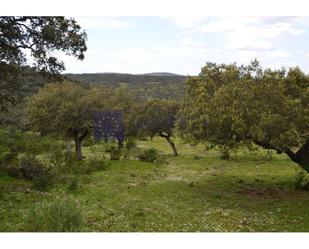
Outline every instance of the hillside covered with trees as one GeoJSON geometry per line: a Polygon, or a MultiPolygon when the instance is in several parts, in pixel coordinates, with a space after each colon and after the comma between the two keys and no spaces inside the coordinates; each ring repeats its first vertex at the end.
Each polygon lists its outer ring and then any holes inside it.
{"type": "Polygon", "coordinates": [[[92,74],[64,74],[64,76],[72,80],[81,82],[93,85],[102,85],[109,86],[113,88],[124,86],[128,88],[132,93],[140,98],[146,99],[149,98],[177,99],[182,98],[184,91],[184,82],[187,76],[173,74],[169,73],[160,73],[138,74],[107,73],[94,73],[92,74]]]}

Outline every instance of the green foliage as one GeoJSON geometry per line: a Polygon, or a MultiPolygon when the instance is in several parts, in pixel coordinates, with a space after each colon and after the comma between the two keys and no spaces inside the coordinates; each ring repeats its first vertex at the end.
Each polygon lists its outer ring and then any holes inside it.
{"type": "Polygon", "coordinates": [[[78,162],[74,161],[70,162],[70,166],[68,167],[67,172],[73,173],[76,174],[90,174],[94,172],[101,171],[103,171],[110,165],[108,161],[99,160],[95,160],[91,159],[92,160],[88,160],[85,162],[78,162]]]}
{"type": "MultiPolygon", "coordinates": [[[[127,113],[130,113],[134,101],[125,88],[120,88],[113,91],[105,87],[95,87],[90,89],[79,84],[68,81],[63,82],[58,82],[46,85],[35,95],[29,99],[27,107],[27,117],[29,121],[29,125],[33,131],[37,131],[44,135],[47,134],[53,134],[67,138],[74,139],[75,143],[77,160],[82,160],[82,154],[81,149],[82,143],[91,133],[93,126],[93,116],[94,112],[103,111],[122,111],[124,114],[125,124],[127,119],[127,113]]],[[[88,145],[91,145],[92,142],[89,138],[88,145]]]]}
{"type": "Polygon", "coordinates": [[[36,159],[27,157],[21,157],[20,162],[19,169],[22,173],[23,178],[28,179],[33,181],[35,189],[39,190],[40,191],[46,190],[51,186],[53,185],[55,178],[54,172],[50,168],[46,168],[43,164],[36,159]]]}
{"type": "Polygon", "coordinates": [[[110,160],[120,160],[122,151],[121,150],[119,147],[113,144],[106,144],[105,147],[105,152],[109,153],[110,155],[110,160]]]}
{"type": "Polygon", "coordinates": [[[36,204],[32,211],[29,215],[28,220],[28,230],[34,232],[77,232],[81,230],[83,225],[83,216],[82,211],[78,203],[72,199],[68,198],[62,199],[58,198],[51,203],[45,202],[41,202],[36,204]]]}
{"type": "Polygon", "coordinates": [[[158,160],[159,156],[159,152],[155,148],[152,148],[144,150],[144,152],[138,156],[138,157],[140,161],[149,162],[156,162],[158,160]]]}
{"type": "Polygon", "coordinates": [[[126,129],[126,133],[128,136],[143,137],[147,136],[152,137],[158,135],[165,138],[171,146],[173,150],[173,154],[176,155],[178,154],[175,144],[172,142],[171,138],[173,134],[174,125],[176,120],[176,115],[179,108],[178,102],[167,100],[153,99],[142,103],[138,103],[135,108],[129,115],[126,129]]]}
{"type": "MultiPolygon", "coordinates": [[[[205,151],[203,145],[191,146],[179,143],[180,157],[168,157],[169,165],[165,166],[157,163],[148,163],[132,160],[107,161],[112,165],[105,172],[94,172],[90,175],[71,172],[67,177],[68,181],[62,182],[57,182],[55,188],[48,193],[41,193],[33,190],[31,182],[6,176],[0,174],[0,187],[2,198],[0,202],[1,217],[0,231],[11,232],[51,231],[46,220],[44,208],[55,202],[66,201],[68,195],[78,203],[84,217],[81,229],[70,229],[74,231],[80,230],[86,232],[194,232],[198,231],[203,232],[215,231],[228,232],[304,232],[309,231],[309,217],[308,213],[309,197],[308,192],[294,189],[296,165],[288,159],[285,154],[274,154],[272,162],[265,160],[266,149],[258,149],[254,154],[243,149],[232,155],[230,161],[221,161],[219,152],[216,148],[205,151]],[[75,176],[82,187],[72,191],[67,188],[75,176]],[[195,160],[193,155],[201,155],[201,159],[195,160]],[[31,214],[36,212],[42,215],[31,214]]],[[[153,147],[166,155],[170,149],[165,140],[160,137],[154,137],[152,141],[137,141],[138,148],[145,149],[153,147]]],[[[85,151],[86,159],[81,162],[74,161],[75,167],[79,162],[82,166],[89,160],[87,147],[85,151]]],[[[98,150],[103,152],[103,144],[98,144],[98,150]]]]}
{"type": "Polygon", "coordinates": [[[89,147],[94,145],[95,143],[95,142],[92,136],[87,137],[83,142],[82,145],[84,147],[89,147]]]}
{"type": "Polygon", "coordinates": [[[291,68],[287,71],[283,69],[278,70],[262,69],[257,61],[253,61],[249,66],[242,66],[208,63],[201,71],[198,77],[190,77],[186,83],[186,93],[184,103],[178,115],[177,127],[180,134],[187,142],[206,142],[214,144],[223,149],[235,150],[243,145],[250,147],[253,143],[267,149],[273,149],[280,153],[284,152],[295,162],[302,166],[305,170],[309,171],[309,76],[305,75],[299,68],[291,68]]]}
{"type": "Polygon", "coordinates": [[[179,100],[182,98],[184,91],[184,84],[185,76],[177,75],[166,76],[164,75],[136,75],[128,74],[106,73],[101,73],[99,74],[66,74],[66,76],[73,80],[80,81],[87,84],[91,84],[97,86],[103,85],[104,86],[108,86],[112,88],[117,88],[122,86],[126,86],[134,96],[138,99],[142,100],[155,98],[164,99],[179,100]]]}
{"type": "Polygon", "coordinates": [[[24,80],[20,80],[25,76],[25,66],[31,62],[31,66],[37,71],[46,73],[57,74],[65,69],[63,62],[52,56],[50,52],[62,51],[69,55],[76,57],[81,60],[84,58],[84,53],[87,49],[85,41],[87,40],[86,34],[76,22],[73,18],[68,19],[64,17],[37,17],[15,16],[4,16],[0,18],[0,26],[2,41],[0,44],[0,69],[1,73],[0,78],[0,94],[1,98],[0,111],[7,109],[8,105],[15,103],[19,88],[19,83],[24,80]]]}
{"type": "Polygon", "coordinates": [[[152,137],[161,133],[171,136],[174,125],[175,120],[179,105],[174,101],[154,99],[155,100],[145,101],[137,105],[135,110],[129,118],[130,119],[129,124],[127,128],[127,134],[142,137],[148,136],[152,137]]]}
{"type": "Polygon", "coordinates": [[[132,138],[128,138],[125,143],[125,148],[129,151],[135,149],[137,146],[136,141],[132,138]]]}
{"type": "Polygon", "coordinates": [[[220,158],[224,160],[229,160],[230,158],[230,151],[227,149],[222,148],[221,151],[221,153],[220,158]]]}
{"type": "Polygon", "coordinates": [[[35,95],[30,98],[27,107],[27,117],[29,121],[29,124],[32,130],[40,132],[42,134],[53,134],[67,138],[74,138],[76,145],[76,156],[78,160],[82,160],[81,147],[82,141],[86,138],[90,131],[91,125],[92,127],[93,112],[97,110],[96,99],[91,98],[87,89],[80,85],[67,81],[59,83],[49,84],[45,86],[35,95]]]}
{"type": "Polygon", "coordinates": [[[298,190],[309,190],[309,180],[306,176],[306,172],[305,172],[302,170],[301,170],[296,174],[295,181],[296,179],[295,184],[295,189],[298,190]]]}
{"type": "Polygon", "coordinates": [[[80,182],[78,178],[77,177],[73,177],[70,182],[68,186],[68,190],[72,191],[73,192],[78,191],[76,190],[80,189],[81,185],[80,187],[80,182]]]}
{"type": "Polygon", "coordinates": [[[0,148],[0,169],[4,172],[15,177],[28,179],[33,181],[35,187],[39,190],[44,190],[53,184],[56,176],[56,171],[59,171],[65,163],[64,161],[63,144],[57,140],[49,137],[40,137],[36,134],[25,132],[27,133],[11,130],[7,130],[1,129],[0,134],[2,145],[0,148]],[[42,159],[39,162],[38,158],[42,159]]]}

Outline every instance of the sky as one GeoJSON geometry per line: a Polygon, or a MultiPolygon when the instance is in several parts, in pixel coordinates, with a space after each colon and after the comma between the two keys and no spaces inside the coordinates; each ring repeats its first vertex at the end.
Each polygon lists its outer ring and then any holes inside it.
{"type": "Polygon", "coordinates": [[[88,48],[83,61],[79,61],[73,57],[60,55],[66,66],[66,73],[95,73],[112,72],[137,74],[155,72],[168,72],[186,75],[197,75],[206,62],[246,64],[256,58],[260,61],[263,67],[276,68],[298,66],[309,74],[309,17],[209,17],[186,16],[182,17],[74,17],[88,36],[87,44],[88,48]]]}

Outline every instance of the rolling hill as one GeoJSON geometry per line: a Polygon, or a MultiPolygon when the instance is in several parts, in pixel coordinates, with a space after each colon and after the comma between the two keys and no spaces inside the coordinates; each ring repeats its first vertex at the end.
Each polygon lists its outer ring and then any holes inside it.
{"type": "Polygon", "coordinates": [[[122,86],[128,87],[134,94],[140,98],[154,98],[175,99],[179,99],[182,97],[184,90],[184,83],[186,76],[163,72],[153,72],[155,73],[139,74],[108,73],[94,73],[72,74],[64,74],[67,78],[89,84],[93,85],[97,84],[101,84],[109,86],[114,88],[122,86]]]}

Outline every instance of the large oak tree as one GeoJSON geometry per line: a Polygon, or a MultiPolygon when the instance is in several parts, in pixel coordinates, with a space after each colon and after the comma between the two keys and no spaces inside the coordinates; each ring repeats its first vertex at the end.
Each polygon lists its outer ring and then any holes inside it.
{"type": "Polygon", "coordinates": [[[98,99],[104,97],[101,95],[96,98],[91,94],[89,90],[83,86],[73,82],[67,81],[48,84],[41,88],[38,93],[32,96],[29,100],[27,106],[27,117],[30,129],[39,132],[43,135],[48,134],[53,134],[68,139],[74,139],[76,152],[76,160],[82,160],[82,142],[91,132],[94,112],[100,110],[98,99]]]}
{"type": "Polygon", "coordinates": [[[309,76],[305,74],[298,68],[274,70],[269,69],[263,70],[257,61],[253,61],[249,66],[242,66],[208,63],[197,77],[190,77],[186,83],[186,94],[184,104],[179,114],[178,127],[180,134],[189,141],[213,143],[224,149],[237,148],[240,144],[249,146],[255,144],[267,149],[272,149],[278,152],[287,154],[289,158],[309,172],[309,76]]]}

